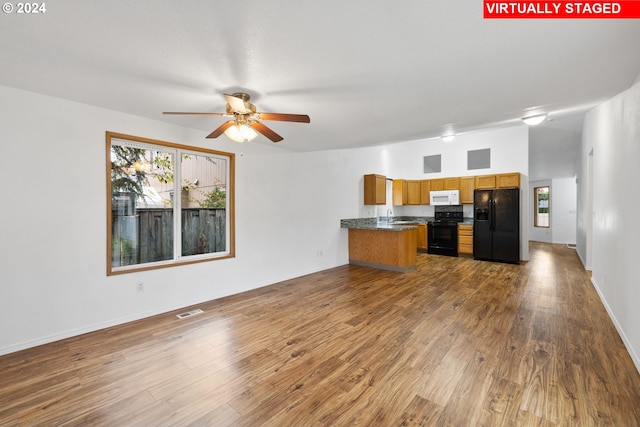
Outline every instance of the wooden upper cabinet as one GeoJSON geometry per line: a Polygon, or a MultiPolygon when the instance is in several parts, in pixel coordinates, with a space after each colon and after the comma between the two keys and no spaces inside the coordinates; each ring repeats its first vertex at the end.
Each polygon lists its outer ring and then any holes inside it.
{"type": "Polygon", "coordinates": [[[505,174],[500,174],[496,175],[496,188],[520,188],[520,173],[507,173],[505,174]]]}
{"type": "Polygon", "coordinates": [[[407,192],[407,196],[405,200],[405,204],[412,205],[419,205],[421,202],[421,186],[419,180],[407,180],[406,183],[407,192]]]}
{"type": "Polygon", "coordinates": [[[429,205],[430,203],[430,199],[431,181],[429,180],[421,180],[420,183],[420,204],[425,205],[429,205]]]}
{"type": "Polygon", "coordinates": [[[485,175],[481,176],[476,176],[475,179],[475,188],[478,189],[491,189],[496,188],[496,175],[485,175]]]}
{"type": "Polygon", "coordinates": [[[460,177],[460,204],[473,204],[474,202],[475,176],[469,176],[467,177],[460,177]]]}
{"type": "Polygon", "coordinates": [[[460,188],[460,180],[457,176],[452,178],[444,178],[444,190],[459,190],[460,188]]]}
{"type": "Polygon", "coordinates": [[[476,189],[484,189],[507,188],[520,188],[520,173],[510,173],[491,175],[476,176],[476,181],[475,183],[476,189]]]}
{"type": "Polygon", "coordinates": [[[386,177],[381,175],[373,174],[364,175],[364,205],[382,205],[386,204],[386,177]]]}
{"type": "Polygon", "coordinates": [[[406,181],[402,179],[394,179],[392,183],[392,201],[393,205],[403,205],[407,199],[407,188],[406,181]]]}
{"type": "Polygon", "coordinates": [[[445,189],[445,179],[443,178],[440,178],[436,179],[431,179],[430,182],[430,191],[440,191],[445,189]]]}
{"type": "Polygon", "coordinates": [[[393,205],[419,205],[421,202],[421,182],[418,180],[410,180],[398,179],[393,181],[392,187],[393,189],[393,205]]]}
{"type": "MultiPolygon", "coordinates": [[[[430,191],[460,190],[460,204],[474,204],[474,189],[520,188],[520,172],[500,174],[432,179],[428,180],[416,180],[394,179],[392,185],[392,205],[430,205],[430,191]]],[[[364,176],[364,205],[370,205],[386,204],[386,176],[371,174],[364,176]]]]}

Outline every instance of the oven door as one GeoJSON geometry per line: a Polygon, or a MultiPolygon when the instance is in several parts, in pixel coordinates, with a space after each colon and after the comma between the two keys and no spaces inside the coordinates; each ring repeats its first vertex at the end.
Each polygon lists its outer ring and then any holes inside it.
{"type": "Polygon", "coordinates": [[[430,223],[428,227],[428,245],[427,252],[430,254],[435,254],[453,256],[458,256],[458,228],[457,224],[448,224],[430,223]]]}

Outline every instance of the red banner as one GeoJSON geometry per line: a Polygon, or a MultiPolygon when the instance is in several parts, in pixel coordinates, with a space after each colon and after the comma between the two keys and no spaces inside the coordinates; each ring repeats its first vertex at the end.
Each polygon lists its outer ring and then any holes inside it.
{"type": "Polygon", "coordinates": [[[640,1],[623,1],[613,2],[591,1],[574,2],[568,1],[502,1],[484,0],[484,19],[491,19],[636,19],[640,18],[640,1]]]}

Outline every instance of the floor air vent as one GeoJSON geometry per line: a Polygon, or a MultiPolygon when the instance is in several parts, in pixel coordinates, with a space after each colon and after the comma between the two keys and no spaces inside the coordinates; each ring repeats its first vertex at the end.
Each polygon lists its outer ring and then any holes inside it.
{"type": "Polygon", "coordinates": [[[203,310],[199,309],[195,309],[188,312],[182,313],[177,315],[177,316],[179,319],[183,319],[189,317],[203,313],[203,310]]]}

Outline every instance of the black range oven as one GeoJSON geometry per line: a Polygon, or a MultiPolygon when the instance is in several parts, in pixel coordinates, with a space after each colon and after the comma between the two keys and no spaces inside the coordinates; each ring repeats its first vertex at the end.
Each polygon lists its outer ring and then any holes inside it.
{"type": "Polygon", "coordinates": [[[428,222],[428,242],[427,253],[434,254],[452,256],[458,256],[458,223],[463,221],[463,217],[462,206],[436,206],[434,221],[428,222]]]}

